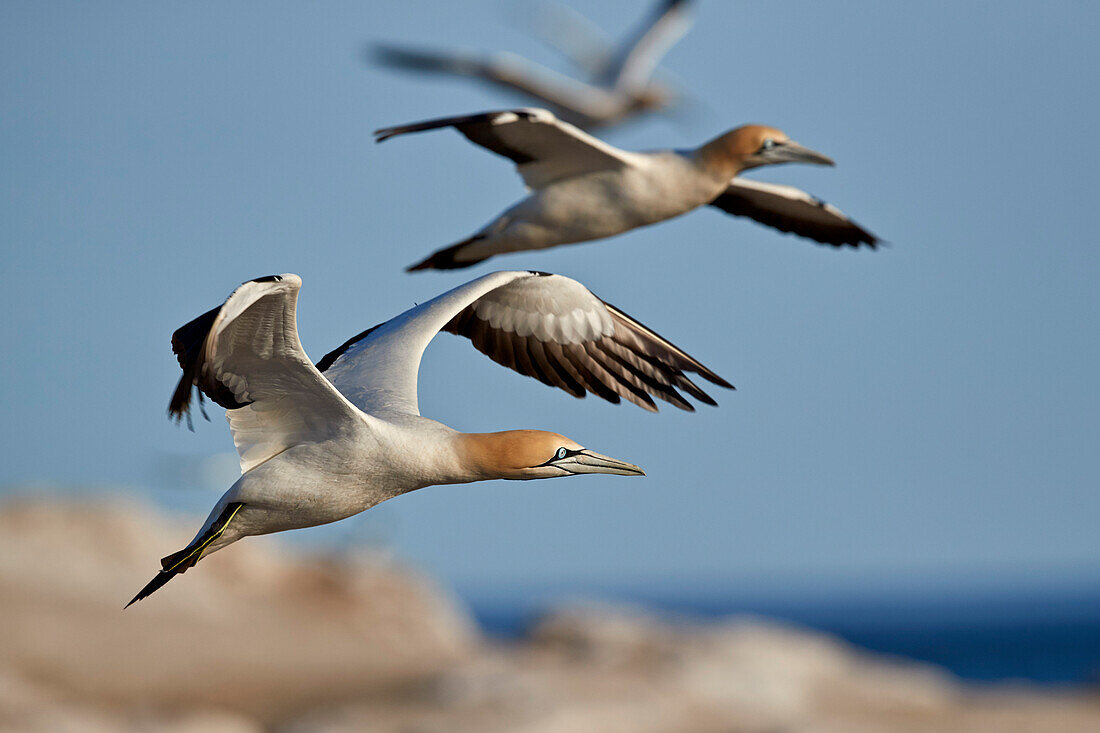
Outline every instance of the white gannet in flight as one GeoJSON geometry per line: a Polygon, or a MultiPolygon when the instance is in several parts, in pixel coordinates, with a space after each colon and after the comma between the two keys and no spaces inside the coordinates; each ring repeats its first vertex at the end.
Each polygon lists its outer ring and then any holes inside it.
{"type": "Polygon", "coordinates": [[[193,387],[225,408],[243,474],[219,500],[191,544],[161,560],[162,569],[127,605],[146,597],[209,554],[247,536],[314,526],[347,518],[395,496],[427,486],[495,479],[537,479],[591,473],[645,475],[638,466],[598,454],[561,435],[536,429],[464,434],[419,414],[416,378],[424,348],[441,329],[466,337],[492,360],[581,398],[590,392],[617,404],[622,398],[655,412],[654,396],[685,410],[694,409],[680,391],[706,404],[716,403],[684,374],[693,372],[722,387],[733,387],[679,348],[565,276],[509,270],[479,277],[354,337],[313,365],[303,350],[296,327],[296,302],[302,280],[295,274],[263,277],[240,285],[224,303],[176,330],[171,341],[183,373],[169,405],[170,416],[189,419],[193,387]]]}
{"type": "Polygon", "coordinates": [[[472,236],[434,253],[408,270],[462,268],[498,254],[544,248],[599,239],[675,217],[707,204],[779,229],[834,246],[866,244],[874,248],[879,240],[837,209],[794,187],[741,180],[740,172],[761,166],[792,162],[833,165],[832,160],[789,139],[781,130],[761,125],[745,125],[725,133],[695,149],[634,152],[618,149],[553,116],[548,110],[528,108],[438,119],[375,130],[378,143],[401,134],[453,127],[471,141],[514,162],[530,193],[472,236]]]}
{"type": "Polygon", "coordinates": [[[503,53],[490,55],[420,50],[379,43],[374,48],[376,61],[385,65],[408,70],[446,73],[474,78],[521,93],[551,108],[562,118],[582,128],[592,128],[613,125],[644,112],[662,110],[674,104],[675,95],[670,88],[653,80],[659,61],[691,27],[690,0],[663,0],[631,40],[616,49],[608,45],[574,14],[550,6],[540,26],[558,28],[558,34],[542,34],[592,77],[590,82],[574,79],[528,61],[516,55],[503,53]]]}

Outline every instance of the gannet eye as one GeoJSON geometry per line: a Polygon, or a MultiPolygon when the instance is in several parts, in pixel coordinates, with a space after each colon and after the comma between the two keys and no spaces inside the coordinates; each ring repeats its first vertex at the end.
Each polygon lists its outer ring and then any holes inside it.
{"type": "Polygon", "coordinates": [[[556,464],[556,462],[577,454],[581,453],[583,449],[573,450],[568,449],[565,447],[559,447],[555,452],[553,456],[545,462],[538,466],[552,466],[556,464]]]}
{"type": "Polygon", "coordinates": [[[766,138],[763,142],[761,146],[761,150],[768,150],[776,146],[777,143],[771,138],[766,138]]]}

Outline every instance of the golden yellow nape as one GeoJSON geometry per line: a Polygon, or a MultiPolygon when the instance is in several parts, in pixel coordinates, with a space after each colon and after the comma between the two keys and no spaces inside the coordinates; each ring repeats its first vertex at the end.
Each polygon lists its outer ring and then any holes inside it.
{"type": "Polygon", "coordinates": [[[789,135],[778,129],[764,125],[750,124],[730,130],[715,138],[701,147],[698,154],[705,159],[728,164],[737,165],[747,157],[760,150],[767,139],[777,143],[789,140],[789,135]]]}
{"type": "Polygon", "coordinates": [[[561,434],[538,430],[511,430],[491,433],[463,433],[458,441],[464,459],[481,473],[494,476],[511,476],[530,468],[539,466],[554,458],[559,449],[579,450],[583,447],[561,434]]]}

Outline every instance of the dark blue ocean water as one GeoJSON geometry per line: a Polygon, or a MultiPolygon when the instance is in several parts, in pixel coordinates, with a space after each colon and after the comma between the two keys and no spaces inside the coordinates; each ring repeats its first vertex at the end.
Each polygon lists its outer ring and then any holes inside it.
{"type": "MultiPolygon", "coordinates": [[[[934,663],[967,680],[985,682],[1020,680],[1053,685],[1100,685],[1100,589],[1034,592],[968,592],[964,589],[936,594],[877,593],[755,599],[711,597],[629,592],[612,594],[611,601],[635,604],[679,617],[704,621],[746,614],[771,618],[836,635],[852,644],[871,651],[934,663]]],[[[506,599],[464,594],[486,633],[507,637],[520,635],[544,607],[519,592],[506,599]]]]}

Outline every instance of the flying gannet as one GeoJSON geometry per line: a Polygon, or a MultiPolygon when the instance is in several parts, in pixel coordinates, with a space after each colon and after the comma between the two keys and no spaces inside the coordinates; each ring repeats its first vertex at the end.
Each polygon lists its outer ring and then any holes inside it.
{"type": "Polygon", "coordinates": [[[686,410],[694,409],[680,391],[706,404],[716,404],[684,372],[697,374],[719,386],[733,386],[682,350],[567,277],[522,271],[503,271],[477,278],[349,339],[314,365],[301,347],[296,324],[296,302],[302,279],[293,274],[268,276],[244,283],[222,304],[176,330],[171,343],[183,372],[169,405],[169,415],[189,422],[193,388],[225,408],[243,474],[221,498],[190,545],[162,559],[162,569],[127,605],[144,598],[209,554],[245,537],[319,525],[350,517],[383,501],[426,486],[496,479],[536,479],[594,473],[644,476],[641,468],[597,453],[562,435],[537,429],[465,434],[419,414],[416,377],[425,347],[441,329],[470,339],[475,347],[496,362],[581,398],[590,392],[616,404],[622,398],[655,412],[654,397],[686,410]]]}
{"type": "Polygon", "coordinates": [[[725,133],[695,149],[634,152],[618,149],[541,109],[523,108],[432,120],[375,130],[378,143],[401,134],[453,127],[471,141],[514,162],[530,193],[468,239],[439,250],[408,270],[460,268],[470,266],[495,255],[600,239],[672,218],[709,204],[733,215],[748,217],[766,225],[834,246],[866,244],[874,248],[879,240],[837,209],[796,188],[741,179],[738,174],[755,167],[793,162],[833,165],[833,160],[793,141],[782,131],[762,125],[745,125],[725,133]]]}
{"type": "Polygon", "coordinates": [[[576,14],[555,6],[544,7],[544,17],[537,27],[546,38],[592,78],[589,82],[563,75],[512,54],[502,53],[486,55],[457,52],[437,52],[387,44],[375,44],[374,57],[382,65],[408,70],[443,73],[474,78],[521,93],[553,109],[561,118],[585,129],[614,125],[644,112],[662,110],[673,105],[677,98],[671,88],[652,79],[660,60],[690,28],[689,0],[663,0],[630,41],[617,48],[612,47],[576,14]],[[557,28],[557,33],[546,33],[545,28],[557,28]]]}

